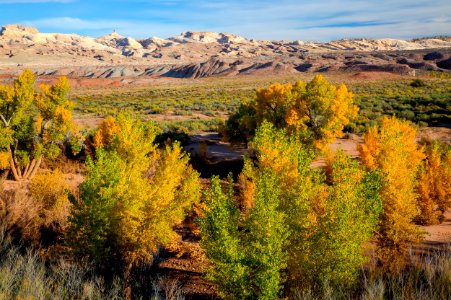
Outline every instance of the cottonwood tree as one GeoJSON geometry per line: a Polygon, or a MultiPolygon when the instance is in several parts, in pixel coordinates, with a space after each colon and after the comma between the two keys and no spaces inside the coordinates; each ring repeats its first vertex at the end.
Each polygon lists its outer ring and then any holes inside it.
{"type": "Polygon", "coordinates": [[[389,271],[397,271],[405,265],[406,257],[410,244],[421,241],[421,233],[412,220],[418,215],[419,209],[417,204],[416,179],[418,169],[424,156],[422,149],[415,142],[416,130],[406,121],[402,121],[395,118],[384,117],[380,126],[370,128],[364,137],[364,144],[359,147],[362,162],[369,170],[378,170],[384,177],[384,183],[380,193],[383,200],[383,210],[378,238],[378,252],[380,258],[389,271]]]}
{"type": "Polygon", "coordinates": [[[225,194],[217,177],[213,178],[211,182],[211,187],[206,193],[206,208],[200,218],[199,224],[202,234],[201,246],[206,250],[207,255],[212,263],[212,267],[207,272],[207,278],[218,286],[218,295],[224,298],[241,299],[278,299],[282,290],[283,276],[282,271],[286,266],[287,251],[285,246],[288,235],[288,228],[285,224],[285,214],[279,209],[281,189],[277,185],[276,177],[271,171],[261,175],[256,185],[256,189],[254,206],[245,214],[241,214],[233,193],[232,180],[229,181],[229,191],[225,194]]]}
{"type": "Polygon", "coordinates": [[[95,136],[103,136],[97,140],[99,146],[96,150],[95,159],[88,159],[86,181],[82,183],[79,199],[72,199],[74,207],[71,222],[70,234],[73,247],[77,253],[91,257],[100,269],[108,269],[112,263],[120,263],[123,267],[126,281],[129,282],[131,268],[142,262],[151,262],[160,245],[167,245],[177,237],[172,227],[182,221],[187,211],[200,197],[200,186],[198,180],[198,173],[193,170],[188,163],[189,158],[177,142],[161,150],[156,147],[154,140],[158,131],[156,127],[124,115],[120,115],[115,118],[109,118],[104,121],[118,130],[100,133],[106,128],[104,124],[100,125],[95,136]]]}
{"type": "Polygon", "coordinates": [[[15,180],[30,179],[35,175],[40,166],[43,157],[54,158],[60,154],[63,143],[67,140],[74,127],[71,110],[72,104],[67,97],[69,86],[67,79],[63,77],[59,78],[58,83],[50,86],[41,83],[39,91],[35,89],[35,77],[31,71],[26,70],[15,80],[12,86],[0,85],[0,130],[1,134],[0,143],[0,167],[4,169],[9,168],[15,180]]]}
{"type": "Polygon", "coordinates": [[[286,214],[286,219],[290,232],[288,247],[289,255],[287,265],[287,279],[291,286],[296,286],[302,281],[305,287],[318,288],[326,281],[336,287],[349,287],[356,283],[359,269],[365,261],[362,245],[370,239],[375,232],[378,218],[381,211],[381,200],[378,194],[380,187],[380,176],[374,172],[365,172],[359,168],[358,164],[342,153],[337,154],[330,162],[328,181],[323,171],[311,168],[311,163],[314,156],[311,150],[307,149],[297,136],[288,136],[284,130],[278,130],[270,123],[264,122],[258,130],[251,145],[256,151],[256,160],[252,162],[248,160],[240,180],[245,191],[243,198],[252,208],[252,196],[255,184],[261,173],[271,169],[277,176],[277,185],[282,189],[280,209],[286,214]]]}
{"type": "Polygon", "coordinates": [[[451,207],[451,148],[443,149],[438,142],[435,142],[425,147],[425,153],[426,157],[421,166],[418,178],[418,195],[419,193],[418,204],[421,212],[417,218],[420,224],[427,225],[435,224],[441,222],[443,219],[443,215],[447,209],[451,207]]]}
{"type": "Polygon", "coordinates": [[[286,128],[288,132],[302,137],[304,142],[313,145],[318,149],[322,150],[328,143],[333,142],[335,138],[340,137],[344,128],[357,114],[358,109],[353,102],[353,95],[344,84],[337,86],[328,82],[323,76],[317,75],[308,83],[298,81],[294,85],[277,83],[257,90],[254,101],[248,104],[242,105],[237,113],[231,116],[225,125],[225,134],[231,141],[248,138],[254,132],[256,127],[265,120],[272,123],[278,128],[286,128]]]}

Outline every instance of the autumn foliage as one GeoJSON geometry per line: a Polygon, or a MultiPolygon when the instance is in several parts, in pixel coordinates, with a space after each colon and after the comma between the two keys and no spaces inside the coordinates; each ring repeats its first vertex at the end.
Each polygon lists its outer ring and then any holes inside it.
{"type": "Polygon", "coordinates": [[[424,156],[423,152],[415,142],[416,130],[407,122],[392,117],[383,119],[380,127],[371,127],[364,137],[364,144],[359,149],[363,165],[370,170],[377,170],[383,174],[385,182],[380,193],[383,200],[383,213],[378,238],[379,256],[387,267],[393,271],[405,265],[405,260],[409,247],[412,243],[420,241],[421,237],[420,231],[413,222],[419,211],[417,203],[416,184],[416,178],[418,169],[424,156]]]}
{"type": "Polygon", "coordinates": [[[43,157],[55,158],[60,154],[63,145],[74,131],[74,125],[72,121],[72,104],[67,97],[69,86],[67,78],[61,77],[56,84],[50,86],[41,83],[39,90],[35,90],[35,78],[31,70],[26,70],[15,80],[13,86],[0,86],[0,165],[1,169],[10,168],[15,180],[30,179],[35,175],[40,166],[43,157]],[[5,163],[9,159],[9,164],[5,163]]]}
{"type": "Polygon", "coordinates": [[[353,102],[353,95],[344,84],[337,86],[330,83],[321,75],[317,75],[308,83],[299,81],[294,84],[273,84],[266,88],[257,89],[254,102],[242,106],[236,114],[231,116],[226,126],[226,135],[231,140],[241,137],[246,138],[251,135],[257,126],[265,120],[272,123],[278,128],[286,128],[290,132],[303,137],[304,142],[313,143],[317,149],[322,149],[336,138],[342,136],[342,130],[357,114],[358,109],[353,102]]]}
{"type": "Polygon", "coordinates": [[[421,166],[418,178],[418,195],[419,193],[418,204],[421,212],[417,218],[418,222],[424,225],[429,225],[438,223],[443,220],[443,215],[447,209],[451,207],[451,149],[442,147],[438,142],[425,146],[425,151],[426,157],[421,166]]]}
{"type": "Polygon", "coordinates": [[[154,140],[158,130],[152,125],[120,114],[117,118],[108,118],[100,125],[96,135],[103,138],[97,144],[96,157],[87,161],[87,179],[82,185],[79,199],[73,199],[74,211],[71,221],[71,232],[74,248],[81,254],[88,254],[101,268],[106,268],[111,261],[120,260],[130,267],[140,262],[150,262],[160,245],[165,245],[173,241],[176,237],[172,227],[183,220],[186,210],[199,200],[200,190],[198,175],[188,164],[188,157],[177,143],[161,150],[157,149],[154,140]],[[109,124],[118,130],[105,132],[105,124],[109,124]]]}

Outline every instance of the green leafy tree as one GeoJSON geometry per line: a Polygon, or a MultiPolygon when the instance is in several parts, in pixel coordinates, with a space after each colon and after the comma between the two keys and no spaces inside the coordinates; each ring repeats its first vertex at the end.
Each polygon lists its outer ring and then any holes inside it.
{"type": "Polygon", "coordinates": [[[382,211],[382,200],[379,194],[382,183],[381,177],[374,171],[364,172],[359,165],[343,152],[340,151],[333,156],[329,163],[328,185],[322,203],[321,210],[317,210],[316,217],[317,225],[310,228],[310,232],[305,244],[306,248],[301,253],[301,260],[306,281],[319,287],[327,282],[331,287],[352,288],[356,285],[360,269],[367,260],[364,251],[363,245],[371,239],[376,231],[380,215],[382,211]]]}
{"type": "Polygon", "coordinates": [[[207,208],[199,222],[202,233],[202,239],[201,243],[213,265],[208,274],[208,278],[218,286],[220,296],[225,298],[242,299],[276,299],[280,296],[283,280],[282,270],[286,267],[286,253],[284,248],[288,235],[288,231],[284,221],[286,216],[278,209],[281,190],[275,185],[275,175],[268,173],[261,177],[256,186],[257,190],[256,194],[255,205],[246,215],[240,215],[231,187],[228,194],[224,195],[218,178],[212,178],[212,187],[206,193],[207,208]]]}
{"type": "Polygon", "coordinates": [[[246,143],[252,138],[255,133],[255,130],[257,126],[257,118],[256,111],[252,103],[242,103],[239,107],[237,112],[229,117],[222,128],[220,128],[220,132],[223,136],[226,141],[233,143],[246,143]]]}
{"type": "Polygon", "coordinates": [[[261,175],[256,185],[255,205],[250,211],[245,223],[245,229],[248,233],[245,238],[245,242],[248,246],[247,250],[250,268],[253,271],[251,275],[251,284],[257,288],[252,298],[265,299],[277,299],[280,295],[285,278],[283,272],[287,266],[287,258],[288,254],[286,245],[289,233],[288,228],[285,221],[286,217],[285,213],[280,209],[281,189],[277,188],[278,180],[273,172],[267,172],[261,175]]]}
{"type": "Polygon", "coordinates": [[[207,271],[207,277],[210,281],[218,286],[218,295],[222,297],[228,297],[236,299],[250,297],[252,290],[249,284],[250,280],[249,276],[250,272],[245,261],[246,255],[241,242],[239,229],[240,223],[240,212],[233,195],[233,188],[230,186],[228,193],[224,195],[219,178],[213,177],[211,181],[211,187],[205,193],[206,208],[199,221],[202,235],[201,245],[206,251],[207,255],[213,266],[207,271]]]}

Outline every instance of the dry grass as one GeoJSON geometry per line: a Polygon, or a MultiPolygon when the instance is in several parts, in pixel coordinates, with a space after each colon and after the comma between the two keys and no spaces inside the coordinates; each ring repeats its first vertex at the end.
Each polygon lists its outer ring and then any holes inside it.
{"type": "Polygon", "coordinates": [[[13,246],[0,235],[0,300],[7,299],[118,299],[122,299],[122,294],[120,284],[116,283],[106,286],[101,278],[88,276],[91,270],[88,266],[77,266],[66,263],[63,261],[49,267],[42,261],[36,251],[28,251],[23,255],[17,248],[13,246]]]}
{"type": "Polygon", "coordinates": [[[62,173],[59,171],[37,174],[31,182],[22,182],[17,184],[14,189],[9,190],[5,190],[2,183],[0,190],[0,227],[7,236],[19,242],[28,242],[39,246],[44,238],[48,241],[54,240],[59,236],[63,235],[68,224],[68,219],[71,209],[71,205],[67,196],[68,185],[62,173]],[[44,237],[41,235],[44,231],[48,236],[44,237]]]}

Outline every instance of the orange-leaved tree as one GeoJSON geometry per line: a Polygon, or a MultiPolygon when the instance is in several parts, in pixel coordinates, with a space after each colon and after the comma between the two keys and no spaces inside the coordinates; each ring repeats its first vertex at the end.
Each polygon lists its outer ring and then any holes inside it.
{"type": "Polygon", "coordinates": [[[417,218],[420,224],[427,225],[435,224],[442,221],[444,212],[451,207],[451,148],[443,149],[437,141],[431,144],[426,146],[425,150],[426,158],[423,162],[418,178],[418,191],[419,197],[418,202],[421,212],[421,214],[417,218]]]}
{"type": "Polygon", "coordinates": [[[412,221],[419,213],[417,202],[417,195],[415,189],[417,172],[424,156],[422,149],[415,142],[416,130],[406,121],[385,117],[380,126],[370,128],[364,137],[364,144],[358,147],[363,163],[369,170],[378,170],[384,177],[384,183],[380,193],[383,200],[383,207],[384,211],[381,218],[378,240],[378,255],[388,270],[394,271],[398,270],[404,266],[409,246],[413,243],[421,240],[421,232],[412,221]]]}
{"type": "Polygon", "coordinates": [[[40,166],[43,157],[54,158],[60,154],[63,143],[69,139],[74,127],[72,120],[72,104],[67,97],[69,86],[66,77],[61,77],[56,84],[49,86],[41,83],[39,91],[35,89],[35,78],[31,70],[26,70],[15,80],[12,86],[0,86],[0,164],[0,168],[5,169],[10,168],[15,180],[30,179],[35,175],[40,166]]]}

